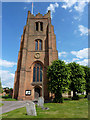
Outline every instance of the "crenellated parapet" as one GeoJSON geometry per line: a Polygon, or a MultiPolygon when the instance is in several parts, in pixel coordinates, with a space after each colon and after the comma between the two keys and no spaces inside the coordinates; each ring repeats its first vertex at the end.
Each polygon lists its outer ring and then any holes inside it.
{"type": "Polygon", "coordinates": [[[31,18],[33,19],[38,18],[36,19],[41,18],[39,19],[43,18],[41,19],[46,18],[51,18],[51,11],[49,9],[47,13],[43,15],[39,13],[35,15],[33,14],[29,11],[28,12],[27,22],[28,24],[28,19],[32,19],[31,18]]]}

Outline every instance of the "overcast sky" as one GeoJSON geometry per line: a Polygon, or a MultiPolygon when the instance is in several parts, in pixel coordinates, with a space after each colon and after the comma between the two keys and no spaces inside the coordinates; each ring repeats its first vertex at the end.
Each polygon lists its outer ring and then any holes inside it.
{"type": "MultiPolygon", "coordinates": [[[[82,65],[87,65],[88,63],[88,3],[86,2],[76,2],[76,0],[74,0],[71,2],[67,2],[67,0],[63,0],[66,2],[49,2],[37,2],[33,3],[33,7],[34,15],[35,15],[39,12],[44,15],[45,14],[46,14],[48,10],[51,10],[52,25],[54,26],[54,31],[56,35],[56,39],[58,54],[58,58],[65,61],[66,63],[75,61],[76,62],[82,65]]],[[[15,2],[11,3],[7,2],[8,3],[2,3],[2,16],[0,16],[0,19],[2,19],[2,58],[0,58],[0,66],[2,67],[2,71],[0,67],[0,74],[2,82],[3,87],[13,87],[15,70],[16,70],[17,66],[18,52],[20,48],[20,42],[21,36],[23,32],[23,29],[26,24],[27,14],[28,14],[28,10],[32,11],[32,3],[28,1],[29,2],[15,2]]],[[[90,29],[89,32],[90,34],[90,29]]]]}

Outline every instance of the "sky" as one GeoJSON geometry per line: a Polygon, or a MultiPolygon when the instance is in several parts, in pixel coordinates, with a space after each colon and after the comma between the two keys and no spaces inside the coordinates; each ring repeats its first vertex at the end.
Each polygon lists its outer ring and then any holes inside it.
{"type": "MultiPolygon", "coordinates": [[[[64,2],[34,2],[33,5],[33,14],[35,15],[39,13],[43,14],[43,15],[47,13],[48,10],[51,10],[51,22],[54,27],[54,31],[56,36],[56,41],[58,53],[58,58],[65,61],[67,63],[72,62],[76,62],[80,64],[85,66],[88,65],[88,34],[90,33],[90,29],[88,29],[88,3],[84,1],[85,2],[76,2],[76,0],[75,0],[71,2],[67,2],[67,0],[64,0],[64,2]]],[[[26,24],[27,17],[28,11],[32,11],[32,3],[27,0],[27,2],[3,2],[2,5],[2,16],[0,16],[0,19],[2,19],[2,57],[0,57],[0,73],[2,85],[4,87],[8,87],[13,88],[15,72],[17,68],[18,53],[20,48],[20,44],[21,36],[23,33],[23,29],[26,24]]]]}

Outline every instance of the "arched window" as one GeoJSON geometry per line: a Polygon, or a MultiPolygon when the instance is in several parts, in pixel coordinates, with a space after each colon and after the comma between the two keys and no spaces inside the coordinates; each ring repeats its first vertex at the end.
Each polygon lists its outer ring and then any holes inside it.
{"type": "Polygon", "coordinates": [[[42,82],[42,66],[38,63],[36,63],[33,68],[33,82],[42,82]]]}
{"type": "Polygon", "coordinates": [[[35,40],[35,50],[42,50],[42,40],[35,40]]]}

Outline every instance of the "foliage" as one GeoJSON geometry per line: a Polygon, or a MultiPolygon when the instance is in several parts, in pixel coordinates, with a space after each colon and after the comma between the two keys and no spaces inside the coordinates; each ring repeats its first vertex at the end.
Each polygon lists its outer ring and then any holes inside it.
{"type": "Polygon", "coordinates": [[[13,92],[13,88],[10,88],[6,87],[5,89],[4,87],[4,92],[6,92],[6,94],[11,94],[13,92]]]}
{"type": "Polygon", "coordinates": [[[73,90],[73,100],[75,98],[76,99],[77,98],[78,100],[78,96],[76,96],[76,92],[83,92],[85,89],[85,81],[84,77],[85,77],[84,69],[78,64],[74,62],[73,63],[69,63],[68,66],[69,66],[71,70],[70,79],[71,83],[69,87],[70,90],[73,90]]]}
{"type": "Polygon", "coordinates": [[[7,95],[3,96],[0,96],[3,98],[2,101],[18,101],[15,99],[13,99],[11,95],[7,95]]]}
{"type": "Polygon", "coordinates": [[[69,85],[69,72],[70,72],[68,67],[67,66],[64,61],[58,60],[55,61],[54,62],[53,60],[52,65],[49,66],[47,72],[47,76],[49,80],[48,85],[49,90],[50,92],[55,94],[55,97],[54,102],[61,102],[62,103],[63,102],[62,93],[63,90],[67,90],[69,85]]]}
{"type": "Polygon", "coordinates": [[[6,96],[2,96],[2,98],[6,99],[11,98],[13,97],[10,95],[4,95],[6,96]]]}
{"type": "Polygon", "coordinates": [[[87,66],[82,66],[84,69],[85,74],[86,86],[85,84],[86,90],[86,91],[87,96],[89,92],[90,94],[90,68],[87,66]]]}
{"type": "Polygon", "coordinates": [[[77,96],[81,99],[85,98],[85,95],[82,94],[77,96]]]}

